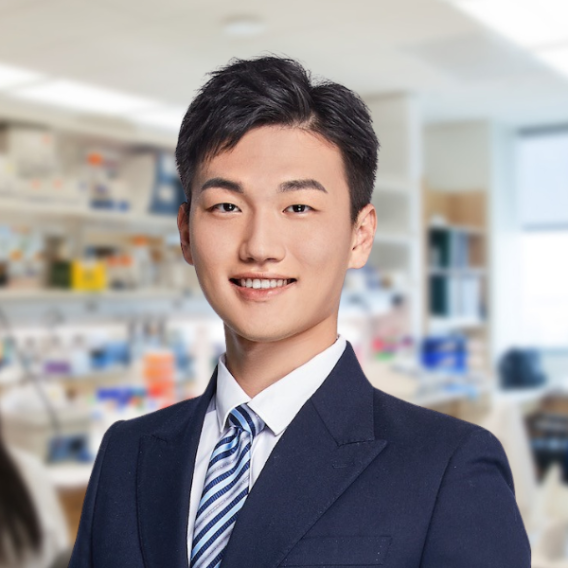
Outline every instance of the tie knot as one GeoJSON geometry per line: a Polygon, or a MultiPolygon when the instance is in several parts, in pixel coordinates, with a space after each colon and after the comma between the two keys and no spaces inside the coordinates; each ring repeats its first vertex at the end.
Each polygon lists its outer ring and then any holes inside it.
{"type": "Polygon", "coordinates": [[[231,425],[247,432],[254,438],[258,433],[262,431],[265,425],[262,419],[245,403],[234,408],[229,415],[229,421],[231,425]]]}

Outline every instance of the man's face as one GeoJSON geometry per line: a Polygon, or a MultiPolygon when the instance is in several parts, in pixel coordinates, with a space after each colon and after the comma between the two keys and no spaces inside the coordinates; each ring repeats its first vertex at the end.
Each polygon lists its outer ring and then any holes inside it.
{"type": "MultiPolygon", "coordinates": [[[[266,126],[249,131],[233,149],[221,153],[202,165],[194,179],[189,224],[180,212],[179,226],[186,260],[195,266],[197,276],[206,298],[231,332],[256,343],[278,341],[319,326],[323,331],[336,330],[340,296],[347,267],[362,267],[368,256],[371,244],[356,246],[362,237],[350,221],[350,197],[341,154],[337,147],[319,136],[300,128],[266,126]]],[[[370,204],[365,211],[372,209],[370,217],[374,218],[374,210],[370,204]]]]}

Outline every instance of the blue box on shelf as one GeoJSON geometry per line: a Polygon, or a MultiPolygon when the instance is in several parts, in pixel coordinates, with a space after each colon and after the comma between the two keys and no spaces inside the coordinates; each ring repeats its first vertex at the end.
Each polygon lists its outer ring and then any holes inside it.
{"type": "Polygon", "coordinates": [[[171,215],[177,214],[178,209],[181,203],[185,201],[185,194],[176,169],[175,159],[172,154],[166,152],[162,152],[158,155],[156,171],[156,176],[150,206],[150,213],[154,214],[171,215]]]}
{"type": "Polygon", "coordinates": [[[423,339],[421,347],[421,360],[422,364],[426,369],[434,371],[444,371],[453,373],[462,374],[467,371],[467,353],[466,340],[462,335],[456,334],[445,336],[431,336],[423,339]]]}
{"type": "Polygon", "coordinates": [[[128,365],[130,362],[130,349],[128,343],[125,341],[115,341],[107,343],[101,348],[91,352],[92,367],[96,370],[101,370],[116,365],[128,365]]]}

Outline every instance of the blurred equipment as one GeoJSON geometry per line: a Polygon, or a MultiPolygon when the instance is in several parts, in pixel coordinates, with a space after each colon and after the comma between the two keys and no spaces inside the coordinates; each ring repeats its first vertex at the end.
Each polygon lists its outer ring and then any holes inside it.
{"type": "Polygon", "coordinates": [[[70,407],[64,408],[58,408],[57,413],[60,429],[58,433],[54,434],[51,415],[44,408],[36,408],[31,412],[23,412],[18,407],[13,410],[3,409],[3,426],[4,438],[8,444],[29,451],[45,462],[68,461],[88,461],[91,457],[88,450],[88,441],[87,436],[90,426],[90,418],[83,408],[70,407]]]}
{"type": "Polygon", "coordinates": [[[500,441],[508,457],[514,480],[516,499],[531,543],[533,568],[568,568],[568,564],[562,560],[568,550],[568,486],[563,482],[561,468],[558,463],[552,465],[546,473],[541,483],[538,483],[536,472],[533,466],[533,453],[536,449],[535,444],[535,435],[537,423],[543,418],[540,413],[535,419],[530,421],[528,431],[518,405],[505,394],[494,400],[488,412],[475,422],[493,433],[500,441]]]}
{"type": "Polygon", "coordinates": [[[499,363],[499,372],[502,386],[504,389],[515,388],[529,388],[544,385],[546,382],[546,375],[542,372],[541,367],[540,356],[537,350],[533,349],[509,349],[502,357],[499,363]]]}
{"type": "Polygon", "coordinates": [[[555,463],[560,465],[563,469],[564,481],[568,482],[568,414],[542,410],[533,414],[528,420],[531,430],[532,446],[535,459],[540,472],[544,473],[555,463]]]}
{"type": "Polygon", "coordinates": [[[467,372],[467,360],[466,339],[461,335],[456,333],[445,336],[432,336],[424,338],[422,342],[422,347],[421,360],[424,367],[429,370],[434,371],[442,371],[460,374],[467,372]]]}
{"type": "Polygon", "coordinates": [[[161,152],[158,157],[156,173],[156,179],[150,209],[152,213],[171,215],[175,215],[181,203],[185,202],[185,196],[183,187],[177,173],[174,156],[169,153],[161,152]]]}
{"type": "Polygon", "coordinates": [[[5,155],[18,176],[25,177],[45,176],[54,173],[57,167],[57,148],[55,134],[46,128],[15,126],[5,126],[0,131],[0,151],[5,155]]]}
{"type": "Polygon", "coordinates": [[[561,481],[560,468],[556,463],[548,472],[539,492],[539,497],[537,504],[541,514],[541,518],[547,520],[542,522],[542,529],[532,545],[532,567],[537,568],[568,568],[568,509],[568,487],[561,481]]]}

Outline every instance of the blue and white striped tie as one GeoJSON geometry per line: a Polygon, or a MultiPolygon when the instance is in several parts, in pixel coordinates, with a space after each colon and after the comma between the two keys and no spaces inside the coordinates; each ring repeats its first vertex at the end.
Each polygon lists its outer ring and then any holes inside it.
{"type": "Polygon", "coordinates": [[[254,437],[266,426],[261,418],[250,409],[247,404],[242,404],[232,410],[229,416],[230,427],[226,435],[221,438],[213,450],[209,463],[202,494],[195,520],[190,563],[191,568],[217,568],[221,563],[222,557],[237,518],[249,491],[251,447],[254,437]]]}

